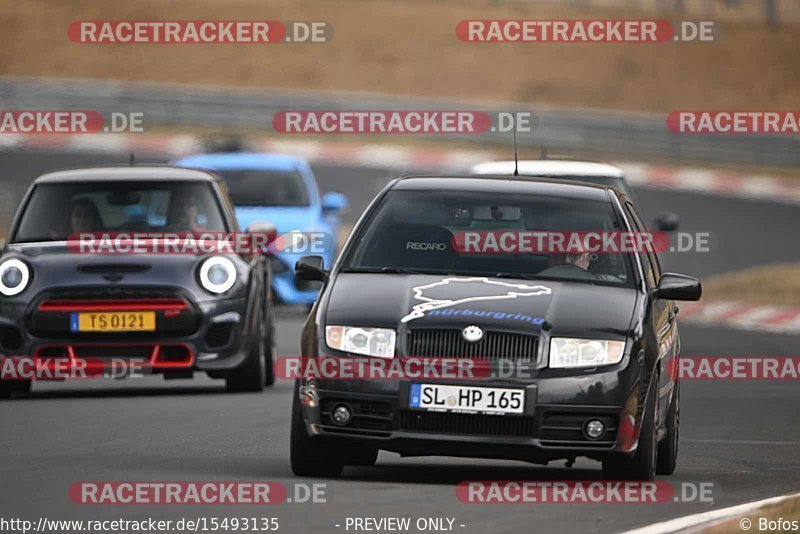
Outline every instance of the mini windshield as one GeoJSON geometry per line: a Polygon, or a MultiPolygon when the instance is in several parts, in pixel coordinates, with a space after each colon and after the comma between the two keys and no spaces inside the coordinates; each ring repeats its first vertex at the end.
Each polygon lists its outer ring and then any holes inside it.
{"type": "Polygon", "coordinates": [[[210,183],[204,182],[154,181],[119,181],[99,182],[44,183],[36,186],[27,204],[12,241],[23,242],[61,241],[76,233],[103,232],[166,232],[227,231],[222,213],[210,183]]]}

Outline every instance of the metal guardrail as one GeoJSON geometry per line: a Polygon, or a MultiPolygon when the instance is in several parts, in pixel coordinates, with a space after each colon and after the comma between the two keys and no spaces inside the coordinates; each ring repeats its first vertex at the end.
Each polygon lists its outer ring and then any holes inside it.
{"type": "MultiPolygon", "coordinates": [[[[538,118],[538,127],[532,132],[518,134],[521,157],[539,156],[539,146],[546,146],[551,153],[569,151],[600,154],[605,158],[626,159],[652,159],[691,163],[716,162],[790,167],[800,164],[800,137],[787,135],[696,135],[674,134],[667,129],[665,115],[653,114],[538,108],[528,103],[512,103],[488,106],[444,100],[338,93],[323,93],[283,90],[257,90],[83,80],[44,80],[0,77],[0,109],[92,109],[108,117],[112,113],[144,113],[144,127],[171,126],[273,131],[271,122],[274,114],[282,110],[436,109],[498,111],[532,111],[538,118]]],[[[440,139],[444,137],[483,144],[510,146],[510,134],[488,133],[471,135],[435,135],[440,139]]]]}

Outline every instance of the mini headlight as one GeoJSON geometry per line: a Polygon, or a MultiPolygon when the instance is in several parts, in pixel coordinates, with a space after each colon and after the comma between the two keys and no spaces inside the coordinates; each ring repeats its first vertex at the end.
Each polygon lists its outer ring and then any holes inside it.
{"type": "Polygon", "coordinates": [[[236,270],[234,264],[230,259],[220,256],[216,256],[206,259],[201,265],[199,271],[199,279],[202,286],[208,291],[217,294],[221,294],[232,288],[236,281],[236,270]]]}
{"type": "Polygon", "coordinates": [[[18,259],[13,258],[5,261],[0,265],[0,293],[6,296],[13,296],[18,294],[25,290],[30,280],[30,269],[25,263],[18,259]]]}
{"type": "Polygon", "coordinates": [[[383,358],[394,358],[396,333],[391,329],[341,326],[326,326],[326,344],[333,349],[358,354],[383,358]]]}
{"type": "Polygon", "coordinates": [[[549,367],[554,368],[592,367],[613,364],[620,362],[624,354],[625,342],[620,341],[566,338],[554,337],[550,342],[550,348],[549,367]]]}

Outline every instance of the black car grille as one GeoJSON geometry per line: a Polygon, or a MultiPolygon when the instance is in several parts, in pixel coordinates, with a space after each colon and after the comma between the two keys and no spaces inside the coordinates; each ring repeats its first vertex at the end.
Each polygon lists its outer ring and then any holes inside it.
{"type": "Polygon", "coordinates": [[[504,359],[519,361],[537,361],[537,336],[488,331],[484,335],[482,339],[477,342],[467,342],[463,337],[460,329],[419,329],[410,331],[408,339],[408,356],[422,357],[467,358],[486,359],[492,361],[504,359]]]}
{"type": "Polygon", "coordinates": [[[530,438],[534,433],[534,418],[528,417],[494,416],[467,414],[403,411],[400,415],[400,425],[403,430],[416,432],[484,436],[519,437],[530,438]]]}

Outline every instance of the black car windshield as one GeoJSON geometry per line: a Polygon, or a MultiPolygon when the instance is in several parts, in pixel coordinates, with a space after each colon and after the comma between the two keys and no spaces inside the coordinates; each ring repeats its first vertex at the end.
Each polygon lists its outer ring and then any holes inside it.
{"type": "Polygon", "coordinates": [[[418,273],[568,280],[633,287],[631,252],[558,253],[560,248],[492,247],[489,237],[510,234],[515,237],[535,234],[544,235],[585,236],[585,232],[613,234],[624,230],[610,202],[603,200],[568,198],[564,197],[486,192],[393,190],[386,195],[358,236],[344,263],[343,270],[349,272],[365,272],[418,273]],[[480,236],[480,241],[469,242],[470,236],[480,236]],[[480,243],[474,248],[466,243],[480,243]]]}
{"type": "Polygon", "coordinates": [[[292,171],[287,172],[279,171],[253,170],[216,170],[215,172],[224,178],[234,206],[269,206],[296,207],[309,205],[309,195],[303,178],[298,172],[292,171]]]}
{"type": "Polygon", "coordinates": [[[224,217],[211,184],[206,182],[154,181],[63,182],[61,183],[45,183],[35,186],[11,242],[36,242],[65,240],[75,233],[116,232],[176,232],[227,231],[224,217]]]}

